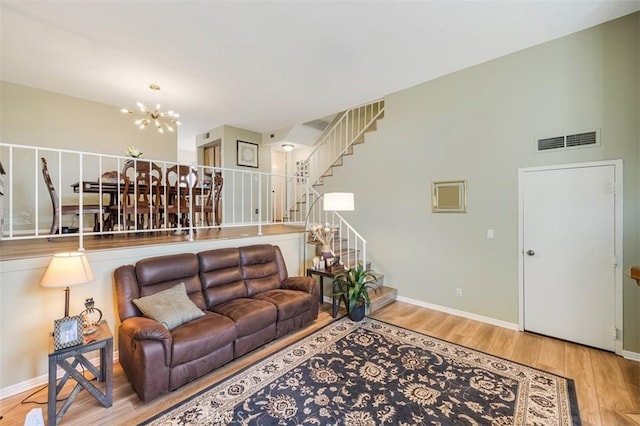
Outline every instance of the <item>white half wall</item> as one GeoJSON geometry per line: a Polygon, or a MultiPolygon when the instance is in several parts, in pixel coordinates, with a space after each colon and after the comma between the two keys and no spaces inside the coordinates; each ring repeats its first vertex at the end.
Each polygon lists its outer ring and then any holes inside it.
{"type": "MultiPolygon", "coordinates": [[[[34,379],[48,372],[48,335],[52,330],[54,320],[62,317],[64,313],[64,293],[62,289],[47,289],[39,286],[40,280],[50,261],[50,256],[0,262],[0,396],[5,388],[34,379]]],[[[296,275],[301,257],[301,237],[299,233],[286,234],[236,239],[224,239],[156,245],[86,252],[96,279],[91,283],[71,287],[70,314],[79,314],[84,308],[84,298],[93,297],[97,308],[101,309],[115,337],[114,347],[117,351],[117,329],[119,324],[114,293],[113,272],[119,266],[133,263],[148,257],[206,250],[266,243],[280,246],[290,275],[296,275]]],[[[42,244],[54,244],[43,240],[42,244]]]]}

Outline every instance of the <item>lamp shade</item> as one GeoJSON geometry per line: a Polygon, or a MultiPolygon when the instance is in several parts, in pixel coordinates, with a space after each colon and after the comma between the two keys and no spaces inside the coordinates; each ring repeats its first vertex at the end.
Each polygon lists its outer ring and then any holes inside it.
{"type": "Polygon", "coordinates": [[[326,211],[352,211],[355,209],[354,204],[354,193],[338,192],[334,192],[332,193],[325,193],[323,197],[324,201],[323,210],[326,211]]]}
{"type": "Polygon", "coordinates": [[[85,254],[81,252],[70,252],[68,253],[58,253],[53,256],[47,269],[40,282],[41,287],[59,288],[72,286],[89,282],[94,280],[94,276],[85,254]]]}

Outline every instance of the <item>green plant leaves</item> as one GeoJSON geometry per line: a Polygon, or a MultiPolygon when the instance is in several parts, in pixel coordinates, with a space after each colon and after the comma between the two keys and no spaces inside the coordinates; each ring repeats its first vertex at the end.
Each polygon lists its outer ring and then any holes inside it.
{"type": "Polygon", "coordinates": [[[378,288],[373,286],[378,281],[373,270],[365,270],[363,264],[359,264],[354,268],[349,269],[335,276],[333,282],[334,296],[346,295],[350,312],[358,303],[364,303],[368,308],[371,303],[368,290],[372,289],[377,292],[378,288]]]}

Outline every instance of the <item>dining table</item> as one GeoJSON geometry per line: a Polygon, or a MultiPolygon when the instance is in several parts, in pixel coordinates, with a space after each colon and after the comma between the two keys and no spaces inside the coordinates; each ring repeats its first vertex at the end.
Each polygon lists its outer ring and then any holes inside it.
{"type": "MultiPolygon", "coordinates": [[[[74,193],[109,195],[108,206],[117,206],[120,195],[125,186],[124,181],[119,182],[100,180],[92,181],[86,181],[76,182],[71,184],[74,193]]],[[[191,192],[195,197],[206,196],[211,189],[211,184],[203,184],[188,188],[180,188],[180,191],[191,192]]],[[[158,190],[160,194],[167,194],[171,197],[177,195],[177,190],[175,186],[158,185],[158,190]]],[[[136,185],[130,185],[128,193],[135,194],[136,185]]],[[[218,217],[218,205],[214,206],[214,217],[218,217]]],[[[144,187],[144,185],[138,184],[138,188],[144,187]]],[[[198,213],[197,208],[193,213],[198,213]]]]}

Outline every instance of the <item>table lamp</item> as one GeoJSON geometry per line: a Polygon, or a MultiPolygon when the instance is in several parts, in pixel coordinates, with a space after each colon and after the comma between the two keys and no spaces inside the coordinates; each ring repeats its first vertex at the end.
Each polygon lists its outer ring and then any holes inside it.
{"type": "Polygon", "coordinates": [[[64,318],[69,317],[69,306],[70,286],[86,283],[94,280],[94,276],[85,254],[81,252],[56,253],[51,260],[49,265],[40,282],[40,286],[50,288],[65,288],[65,311],[64,318]]]}

